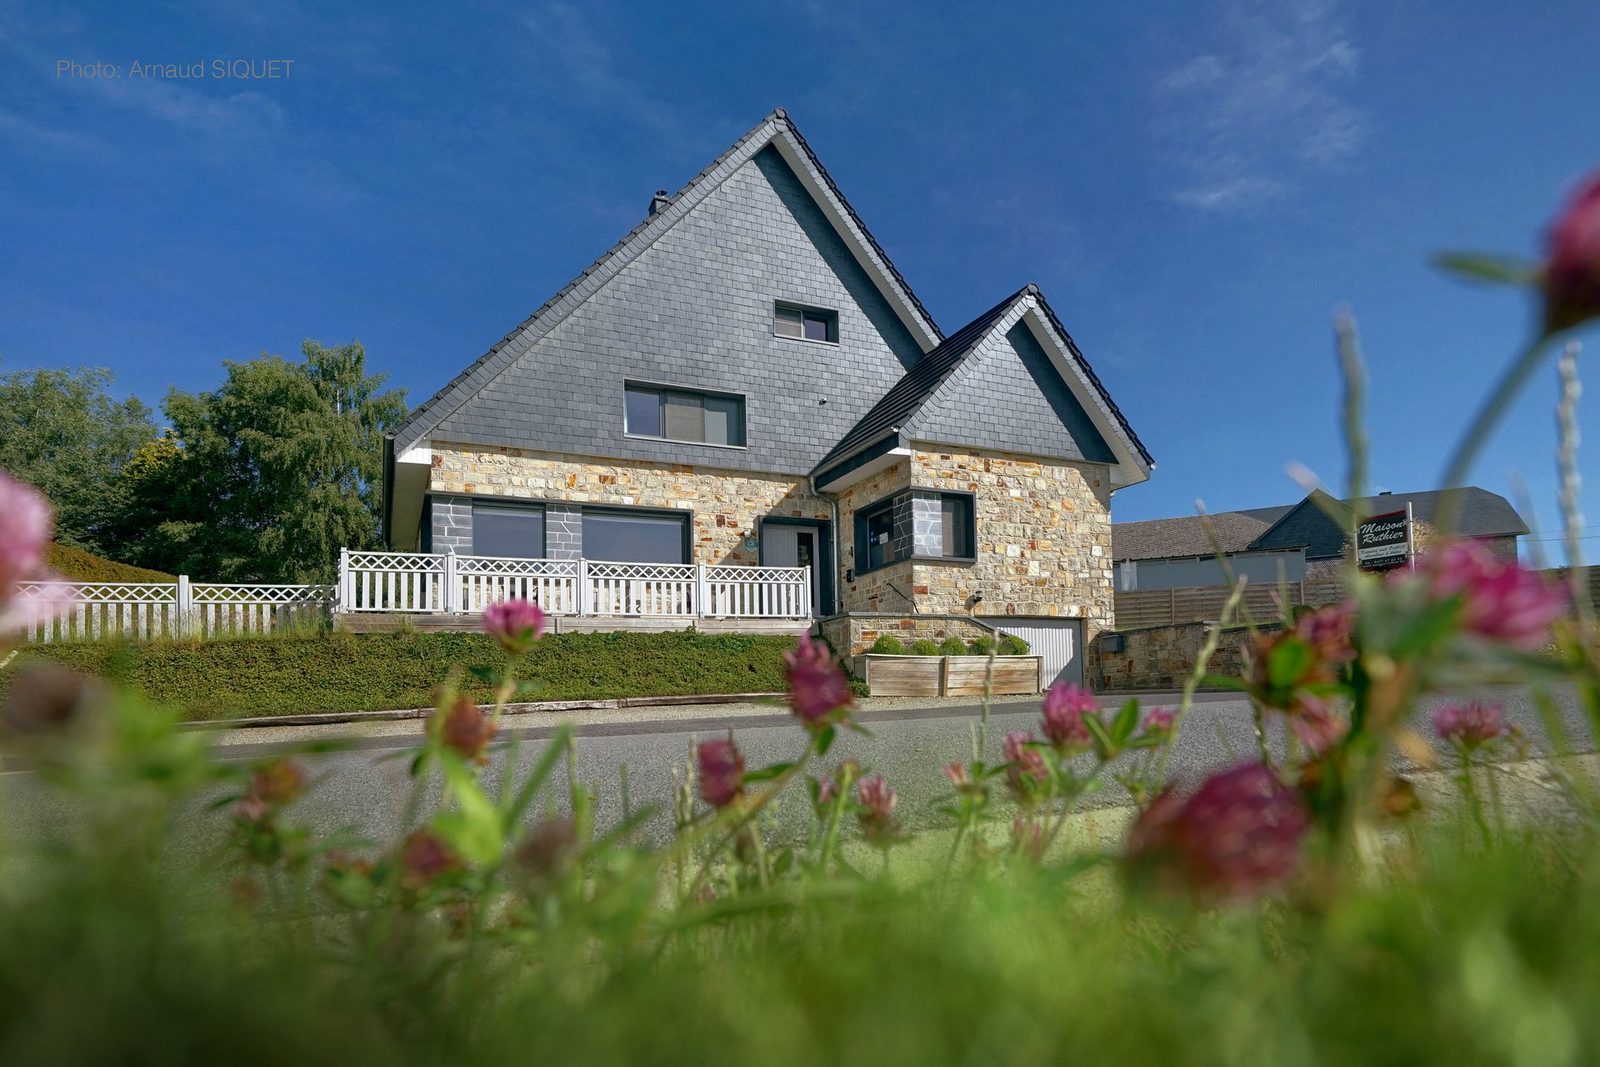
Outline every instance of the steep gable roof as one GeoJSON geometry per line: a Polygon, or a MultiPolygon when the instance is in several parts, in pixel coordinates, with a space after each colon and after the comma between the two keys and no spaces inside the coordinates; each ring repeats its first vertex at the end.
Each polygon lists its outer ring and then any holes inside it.
{"type": "Polygon", "coordinates": [[[821,461],[813,472],[820,474],[839,469],[886,440],[901,442],[927,439],[942,407],[951,401],[980,360],[973,357],[993,338],[1035,312],[1037,326],[1062,357],[1053,368],[1093,426],[1086,431],[1108,444],[1114,455],[1092,457],[1132,468],[1125,472],[1124,484],[1145,478],[1154,461],[1036,285],[1029,283],[957,331],[905,373],[821,461]]]}
{"type": "Polygon", "coordinates": [[[1342,556],[1346,541],[1343,524],[1328,514],[1329,510],[1341,513],[1352,509],[1363,517],[1411,507],[1414,519],[1433,524],[1448,495],[1459,494],[1456,533],[1468,537],[1521,536],[1530,530],[1506,498],[1473,485],[1456,489],[1383,494],[1352,501],[1341,501],[1319,490],[1309,495],[1258,537],[1251,548],[1305,547],[1308,560],[1342,556]]]}
{"type": "Polygon", "coordinates": [[[1137,560],[1210,557],[1219,546],[1224,553],[1235,553],[1249,550],[1257,539],[1282,517],[1294,509],[1295,504],[1226,512],[1207,516],[1195,515],[1113,524],[1113,558],[1117,560],[1137,560]]]}
{"type": "Polygon", "coordinates": [[[519,325],[415,410],[393,435],[397,455],[418,444],[452,412],[461,406],[691,211],[717,187],[769,144],[774,147],[799,177],[835,229],[924,352],[936,348],[944,338],[941,331],[842,193],[782,107],[778,108],[737,141],[672,196],[666,205],[643,221],[519,325]]]}

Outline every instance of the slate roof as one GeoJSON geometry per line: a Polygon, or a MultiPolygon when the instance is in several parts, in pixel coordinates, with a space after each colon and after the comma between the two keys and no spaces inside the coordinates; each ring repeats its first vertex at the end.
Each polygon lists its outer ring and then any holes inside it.
{"type": "Polygon", "coordinates": [[[907,302],[922,329],[936,342],[943,340],[943,333],[846,198],[782,107],[773,111],[672,195],[663,209],[647,217],[487,351],[411,412],[403,424],[390,434],[399,451],[423,439],[440,421],[528,346],[518,343],[551,327],[587,297],[572,299],[580,288],[597,275],[614,273],[646,248],[685,213],[683,209],[707,194],[733,169],[727,165],[736,157],[749,156],[782,134],[792,138],[866,244],[899,296],[907,302]]]}
{"type": "MultiPolygon", "coordinates": [[[[1469,537],[1521,536],[1529,533],[1529,529],[1511,504],[1501,496],[1473,485],[1456,490],[1433,490],[1410,493],[1394,493],[1364,498],[1355,502],[1355,511],[1364,516],[1402,510],[1410,503],[1414,519],[1433,524],[1445,500],[1452,492],[1461,494],[1455,529],[1458,534],[1469,537]]],[[[1252,547],[1264,549],[1305,546],[1307,559],[1334,558],[1343,554],[1346,539],[1341,525],[1328,515],[1318,501],[1348,508],[1349,502],[1334,501],[1329,495],[1318,492],[1310,495],[1259,537],[1252,547]]]]}
{"type": "MultiPolygon", "coordinates": [[[[1318,490],[1296,504],[1219,513],[1209,518],[1223,553],[1305,549],[1307,560],[1342,557],[1345,545],[1344,528],[1323,509],[1326,504],[1341,508],[1350,506],[1318,490]]],[[[1214,551],[1201,516],[1192,516],[1113,524],[1113,559],[1138,560],[1211,556],[1214,551]]],[[[1466,487],[1458,491],[1462,494],[1456,530],[1467,537],[1521,536],[1530,531],[1506,498],[1477,487],[1466,487]]],[[[1449,491],[1431,490],[1412,493],[1391,493],[1357,500],[1355,509],[1364,516],[1404,509],[1409,501],[1415,519],[1433,524],[1449,491]]]]}
{"type": "Polygon", "coordinates": [[[1154,460],[1086,360],[1037,285],[1032,283],[1013,293],[952,334],[909,369],[816,466],[813,473],[825,472],[901,429],[960,367],[966,358],[988,334],[992,327],[1021,299],[1031,295],[1069,350],[1071,355],[1130,444],[1147,466],[1154,466],[1154,460]]]}
{"type": "Polygon", "coordinates": [[[924,402],[933,395],[989,330],[1028,289],[1024,288],[1011,295],[951,335],[912,366],[817,465],[814,471],[821,472],[861,451],[902,427],[924,402]]]}
{"type": "MultiPolygon", "coordinates": [[[[1211,556],[1215,551],[1206,530],[1206,518],[1197,515],[1113,524],[1113,559],[1118,560],[1138,560],[1211,556]]],[[[1253,542],[1293,509],[1295,505],[1278,506],[1220,513],[1209,517],[1212,530],[1225,554],[1249,550],[1253,542]]]]}

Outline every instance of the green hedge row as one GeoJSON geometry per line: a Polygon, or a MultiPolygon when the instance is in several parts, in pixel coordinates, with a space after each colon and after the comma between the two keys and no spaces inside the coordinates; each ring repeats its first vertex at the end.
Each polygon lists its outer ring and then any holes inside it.
{"type": "Polygon", "coordinates": [[[87,582],[175,582],[174,576],[161,572],[119,563],[79,548],[52,542],[47,548],[46,564],[49,569],[71,579],[87,582]]]}
{"type": "MultiPolygon", "coordinates": [[[[479,634],[429,633],[333,634],[120,645],[105,643],[28,646],[11,667],[0,671],[1,691],[18,665],[45,660],[117,681],[159,702],[181,705],[195,719],[426,707],[432,705],[434,688],[456,669],[499,668],[503,657],[489,639],[479,634]]],[[[519,663],[518,678],[539,680],[539,688],[521,699],[551,700],[783,691],[783,652],[795,646],[793,637],[670,633],[574,633],[546,637],[519,663]]],[[[463,686],[484,703],[491,699],[490,687],[466,677],[463,686]]]]}

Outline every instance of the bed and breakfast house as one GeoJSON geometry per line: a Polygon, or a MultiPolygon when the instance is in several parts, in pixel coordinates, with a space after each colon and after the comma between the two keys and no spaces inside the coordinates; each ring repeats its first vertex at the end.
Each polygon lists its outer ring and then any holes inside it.
{"type": "Polygon", "coordinates": [[[844,653],[859,653],[884,631],[910,638],[1019,633],[1047,658],[1047,678],[1078,676],[1078,650],[1113,619],[1112,498],[1117,491],[1148,479],[1153,460],[1037,285],[1024,285],[954,332],[941,329],[857,215],[785,111],[770,114],[676,193],[657,193],[637,227],[416,410],[391,437],[385,486],[386,540],[393,551],[521,560],[584,561],[609,573],[646,574],[649,567],[767,568],[807,568],[806,618],[844,653]]]}

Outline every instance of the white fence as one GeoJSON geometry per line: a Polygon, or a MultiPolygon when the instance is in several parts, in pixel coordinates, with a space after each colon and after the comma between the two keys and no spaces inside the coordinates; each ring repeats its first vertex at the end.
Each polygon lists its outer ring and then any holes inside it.
{"type": "Polygon", "coordinates": [[[193,583],[182,575],[173,583],[88,583],[65,581],[34,581],[19,583],[18,599],[56,606],[57,610],[28,629],[25,639],[35,642],[82,641],[114,636],[144,639],[163,637],[209,637],[230,634],[264,634],[294,623],[313,623],[325,619],[335,599],[334,585],[298,585],[193,583]]]}
{"type": "Polygon", "coordinates": [[[554,615],[690,618],[752,618],[803,619],[811,616],[811,568],[610,562],[585,560],[529,559],[344,550],[337,585],[193,583],[184,575],[174,583],[23,582],[17,594],[22,599],[60,606],[51,618],[31,626],[26,639],[35,642],[81,641],[116,636],[140,639],[270,633],[289,625],[325,621],[331,611],[427,614],[475,614],[497,601],[528,598],[554,615]]]}
{"type": "Polygon", "coordinates": [[[617,562],[576,559],[527,559],[433,554],[345,551],[340,559],[339,612],[442,613],[478,612],[495,601],[516,597],[536,601],[545,611],[558,615],[649,617],[808,618],[811,614],[811,568],[617,562]]]}

